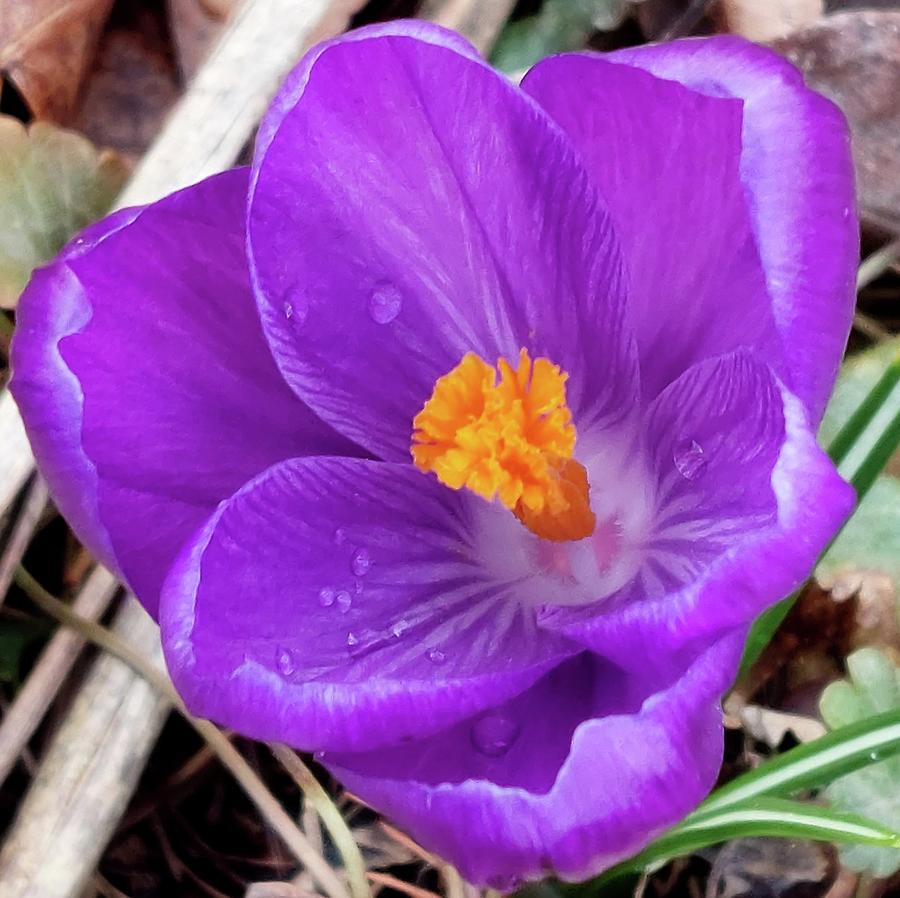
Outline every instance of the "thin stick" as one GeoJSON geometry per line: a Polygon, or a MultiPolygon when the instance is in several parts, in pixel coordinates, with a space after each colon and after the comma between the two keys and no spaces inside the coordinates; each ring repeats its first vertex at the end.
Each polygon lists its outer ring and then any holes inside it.
{"type": "MultiPolygon", "coordinates": [[[[0,724],[0,784],[4,781],[50,706],[85,643],[85,639],[76,631],[60,629],[48,643],[0,724]]],[[[100,617],[108,606],[118,587],[114,577],[105,568],[97,568],[82,588],[72,608],[72,613],[87,621],[93,621],[100,617]]]]}
{"type": "Polygon", "coordinates": [[[900,256],[900,237],[886,244],[863,260],[858,270],[856,284],[858,292],[886,272],[900,256]]]}
{"type": "MultiPolygon", "coordinates": [[[[13,578],[15,569],[24,555],[48,501],[48,493],[46,485],[41,477],[37,475],[29,488],[12,531],[0,557],[0,605],[2,605],[13,578]]],[[[0,782],[4,777],[0,776],[0,782]]]]}
{"type": "Polygon", "coordinates": [[[294,780],[302,791],[306,800],[316,811],[343,859],[351,891],[353,898],[368,898],[370,890],[366,881],[364,861],[360,849],[343,817],[324,789],[306,765],[294,751],[285,745],[275,743],[269,746],[272,753],[294,780]]]}
{"type": "Polygon", "coordinates": [[[482,54],[487,55],[492,48],[515,5],[515,0],[425,0],[419,14],[424,18],[457,31],[467,37],[482,54]]]}
{"type": "Polygon", "coordinates": [[[379,885],[391,888],[406,894],[412,898],[440,898],[437,894],[426,889],[411,884],[389,874],[371,871],[367,873],[367,877],[370,881],[379,885]]]}
{"type": "Polygon", "coordinates": [[[142,654],[112,631],[93,621],[83,618],[67,605],[48,592],[21,566],[16,573],[16,582],[43,611],[63,624],[74,629],[84,637],[129,666],[169,702],[202,737],[245,792],[276,833],[280,836],[299,862],[307,868],[331,898],[347,898],[347,892],[334,870],[311,847],[306,838],[244,758],[219,729],[209,722],[192,717],[184,707],[171,682],[162,670],[150,663],[142,654]]]}
{"type": "Polygon", "coordinates": [[[0,393],[0,515],[4,514],[12,502],[33,472],[33,458],[21,418],[10,393],[3,389],[0,393]]]}
{"type": "Polygon", "coordinates": [[[118,202],[122,207],[155,201],[165,194],[181,188],[233,165],[288,70],[297,62],[305,48],[322,37],[339,33],[346,28],[351,16],[365,4],[365,0],[248,0],[237,9],[229,25],[149,151],[143,158],[118,202]]]}

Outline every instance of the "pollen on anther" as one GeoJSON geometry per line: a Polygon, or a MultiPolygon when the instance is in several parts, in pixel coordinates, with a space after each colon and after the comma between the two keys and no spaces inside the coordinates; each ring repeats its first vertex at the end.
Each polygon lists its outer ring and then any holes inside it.
{"type": "Polygon", "coordinates": [[[498,500],[537,536],[556,541],[580,539],[592,534],[596,522],[590,508],[588,478],[583,466],[573,458],[577,433],[566,401],[565,386],[568,375],[546,358],[531,359],[526,349],[521,350],[516,368],[502,357],[494,368],[474,353],[468,353],[455,368],[437,380],[431,397],[413,421],[412,459],[420,470],[434,473],[442,483],[454,489],[466,488],[487,500],[498,500]]]}

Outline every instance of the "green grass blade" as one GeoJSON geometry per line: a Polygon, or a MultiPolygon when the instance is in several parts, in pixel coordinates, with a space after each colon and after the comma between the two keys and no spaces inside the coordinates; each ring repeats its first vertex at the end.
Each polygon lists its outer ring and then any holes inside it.
{"type": "Polygon", "coordinates": [[[900,354],[886,368],[879,379],[831,441],[828,447],[828,453],[836,466],[842,462],[883,406],[900,380],[900,354]]]}
{"type": "MultiPolygon", "coordinates": [[[[900,380],[900,355],[888,365],[885,371],[829,445],[828,452],[836,465],[844,460],[867,431],[869,426],[891,398],[900,380]]],[[[889,460],[900,444],[900,410],[898,410],[873,443],[863,459],[849,476],[857,494],[857,505],[864,498],[889,460]]],[[[800,594],[795,593],[765,611],[754,621],[746,642],[740,669],[742,675],[754,663],[771,640],[800,594]]]]}
{"type": "Polygon", "coordinates": [[[606,872],[592,882],[592,891],[612,881],[641,870],[652,871],[674,858],[689,855],[707,847],[737,838],[760,837],[800,838],[837,843],[864,844],[882,847],[900,847],[900,834],[878,823],[853,814],[839,812],[813,804],[774,798],[758,798],[737,806],[724,808],[695,819],[691,817],[664,834],[641,853],[606,872]]]}
{"type": "Polygon", "coordinates": [[[869,844],[884,847],[900,847],[900,834],[881,824],[859,816],[808,803],[775,798],[760,798],[736,806],[723,808],[696,818],[690,818],[660,838],[641,855],[645,867],[696,851],[707,846],[736,838],[761,836],[791,838],[802,838],[839,843],[869,844]]]}
{"type": "Polygon", "coordinates": [[[708,814],[748,802],[764,796],[787,795],[806,789],[824,785],[846,774],[900,752],[900,709],[895,709],[843,727],[767,761],[756,769],[740,776],[716,791],[689,817],[689,821],[702,818],[708,814]]]}

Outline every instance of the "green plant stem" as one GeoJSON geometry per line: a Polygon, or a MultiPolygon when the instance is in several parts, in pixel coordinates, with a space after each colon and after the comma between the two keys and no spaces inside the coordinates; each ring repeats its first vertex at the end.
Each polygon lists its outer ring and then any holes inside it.
{"type": "Polygon", "coordinates": [[[14,332],[14,324],[6,314],[0,311],[0,336],[8,340],[11,340],[14,332]]]}
{"type": "Polygon", "coordinates": [[[336,873],[312,847],[305,836],[255,772],[222,731],[209,722],[195,718],[187,712],[168,677],[112,631],[73,612],[69,606],[44,589],[21,564],[16,570],[15,582],[39,608],[62,624],[70,627],[93,643],[125,663],[163,695],[205,741],[300,863],[305,866],[330,898],[349,898],[347,890],[336,873]]]}
{"type": "Polygon", "coordinates": [[[352,898],[369,898],[370,890],[366,876],[366,867],[359,847],[342,815],[312,772],[297,754],[290,747],[275,743],[269,745],[271,752],[291,776],[303,792],[305,800],[314,808],[343,859],[352,898]]]}

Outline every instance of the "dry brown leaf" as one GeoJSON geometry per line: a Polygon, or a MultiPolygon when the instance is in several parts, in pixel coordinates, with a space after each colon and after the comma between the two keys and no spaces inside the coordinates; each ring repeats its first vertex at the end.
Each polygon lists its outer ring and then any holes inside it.
{"type": "Polygon", "coordinates": [[[167,6],[171,31],[174,40],[180,72],[185,80],[189,80],[203,61],[226,21],[235,4],[235,0],[167,0],[167,6]]]}
{"type": "Polygon", "coordinates": [[[35,117],[67,122],[75,105],[81,83],[94,52],[99,35],[111,9],[113,0],[0,0],[0,70],[16,87],[35,117]]]}
{"type": "Polygon", "coordinates": [[[754,0],[719,0],[717,7],[722,30],[741,35],[751,40],[761,42],[769,41],[786,36],[796,30],[810,25],[818,20],[824,12],[824,0],[768,0],[764,3],[754,0]]]}
{"type": "Polygon", "coordinates": [[[707,883],[706,898],[797,898],[818,898],[825,895],[836,880],[838,869],[834,848],[823,843],[769,838],[745,838],[726,843],[716,858],[707,883]]]}
{"type": "Polygon", "coordinates": [[[772,44],[803,70],[810,85],[837,103],[845,113],[851,125],[861,208],[882,217],[896,220],[900,211],[900,50],[900,11],[856,11],[825,17],[817,24],[772,44]]]}
{"type": "Polygon", "coordinates": [[[180,94],[177,76],[172,62],[163,19],[150,10],[137,7],[133,16],[110,27],[101,39],[94,68],[86,81],[82,101],[74,125],[98,145],[108,146],[133,159],[141,155],[158,134],[163,120],[180,94]]]}

